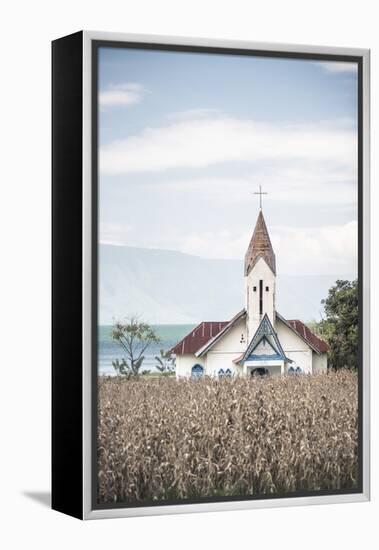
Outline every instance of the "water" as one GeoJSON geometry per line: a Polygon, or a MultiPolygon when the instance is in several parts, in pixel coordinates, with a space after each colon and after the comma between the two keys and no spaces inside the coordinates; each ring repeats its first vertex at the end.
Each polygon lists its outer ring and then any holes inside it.
{"type": "MultiPolygon", "coordinates": [[[[155,366],[156,363],[155,356],[160,356],[160,349],[169,350],[187,334],[196,325],[169,325],[152,325],[152,327],[161,341],[159,344],[153,344],[144,352],[145,358],[141,370],[147,370],[156,371],[155,366]]],[[[117,359],[121,360],[124,355],[124,351],[118,342],[113,341],[111,336],[112,326],[108,325],[99,326],[98,355],[98,372],[103,375],[114,375],[115,371],[111,362],[117,359]]]]}

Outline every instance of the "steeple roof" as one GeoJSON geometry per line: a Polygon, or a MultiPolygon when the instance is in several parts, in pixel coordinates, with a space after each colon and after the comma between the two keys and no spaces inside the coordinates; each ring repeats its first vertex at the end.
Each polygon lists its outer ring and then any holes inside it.
{"type": "Polygon", "coordinates": [[[263,215],[262,210],[260,210],[255,227],[253,235],[245,255],[245,275],[247,275],[261,256],[264,259],[275,275],[276,273],[276,263],[275,256],[270,239],[267,227],[263,215]]]}

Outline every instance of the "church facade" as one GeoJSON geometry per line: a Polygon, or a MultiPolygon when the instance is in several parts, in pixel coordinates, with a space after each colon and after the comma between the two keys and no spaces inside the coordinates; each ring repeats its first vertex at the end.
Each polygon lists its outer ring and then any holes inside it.
{"type": "Polygon", "coordinates": [[[172,350],[176,357],[176,377],[223,376],[239,375],[256,376],[268,374],[278,376],[288,373],[302,373],[313,374],[326,372],[328,345],[316,335],[300,320],[287,320],[277,312],[275,304],[276,282],[276,260],[263,214],[260,209],[255,228],[245,255],[244,270],[245,305],[230,321],[203,321],[182,339],[172,350]]]}

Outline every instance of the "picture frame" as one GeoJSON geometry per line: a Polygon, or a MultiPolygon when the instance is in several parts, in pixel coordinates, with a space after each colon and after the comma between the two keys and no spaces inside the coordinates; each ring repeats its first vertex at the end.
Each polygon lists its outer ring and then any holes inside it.
{"type": "MultiPolygon", "coordinates": [[[[370,498],[370,274],[370,98],[370,50],[351,48],[266,43],[82,31],[53,41],[52,48],[52,284],[52,508],[80,519],[91,519],[230,510],[366,501],[370,498]],[[99,123],[101,112],[99,101],[99,52],[102,48],[132,51],[222,56],[235,59],[256,57],[261,60],[276,59],[356,64],[357,70],[356,132],[357,140],[357,234],[358,244],[357,263],[358,299],[357,434],[358,472],[356,486],[343,489],[298,490],[293,493],[273,492],[245,495],[208,495],[164,500],[149,498],[133,501],[99,502],[96,489],[99,484],[97,446],[98,415],[99,291],[99,216],[101,205],[99,186],[99,123]]],[[[124,96],[122,101],[135,101],[124,96]]]]}

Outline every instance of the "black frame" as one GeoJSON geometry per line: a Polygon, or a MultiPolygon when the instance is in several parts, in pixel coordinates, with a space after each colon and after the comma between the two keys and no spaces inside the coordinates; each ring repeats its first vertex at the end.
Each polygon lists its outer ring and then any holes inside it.
{"type": "MultiPolygon", "coordinates": [[[[363,60],[362,56],[304,53],[228,47],[179,45],[156,43],[104,40],[92,40],[92,57],[91,86],[92,111],[91,115],[92,223],[91,248],[92,258],[91,395],[91,422],[92,510],[148,507],[218,502],[228,502],[363,493],[363,418],[362,411],[364,379],[362,370],[363,347],[363,130],[363,60]],[[290,58],[324,61],[344,61],[358,64],[358,277],[359,299],[358,400],[358,463],[359,481],[356,489],[289,493],[243,497],[212,497],[165,501],[147,501],[130,503],[98,504],[97,499],[97,425],[98,313],[98,88],[98,51],[100,47],[123,48],[245,56],[290,58]]],[[[83,121],[83,33],[79,32],[53,42],[53,146],[52,150],[53,162],[52,178],[53,182],[53,322],[52,335],[53,339],[52,432],[52,508],[79,518],[83,518],[83,396],[82,377],[83,373],[82,342],[82,212],[83,170],[82,153],[83,121]]]]}
{"type": "Polygon", "coordinates": [[[82,353],[82,165],[82,123],[83,111],[82,107],[83,91],[82,77],[83,67],[83,33],[79,32],[53,42],[52,47],[52,508],[79,518],[83,517],[83,474],[82,469],[83,451],[82,353]]]}

